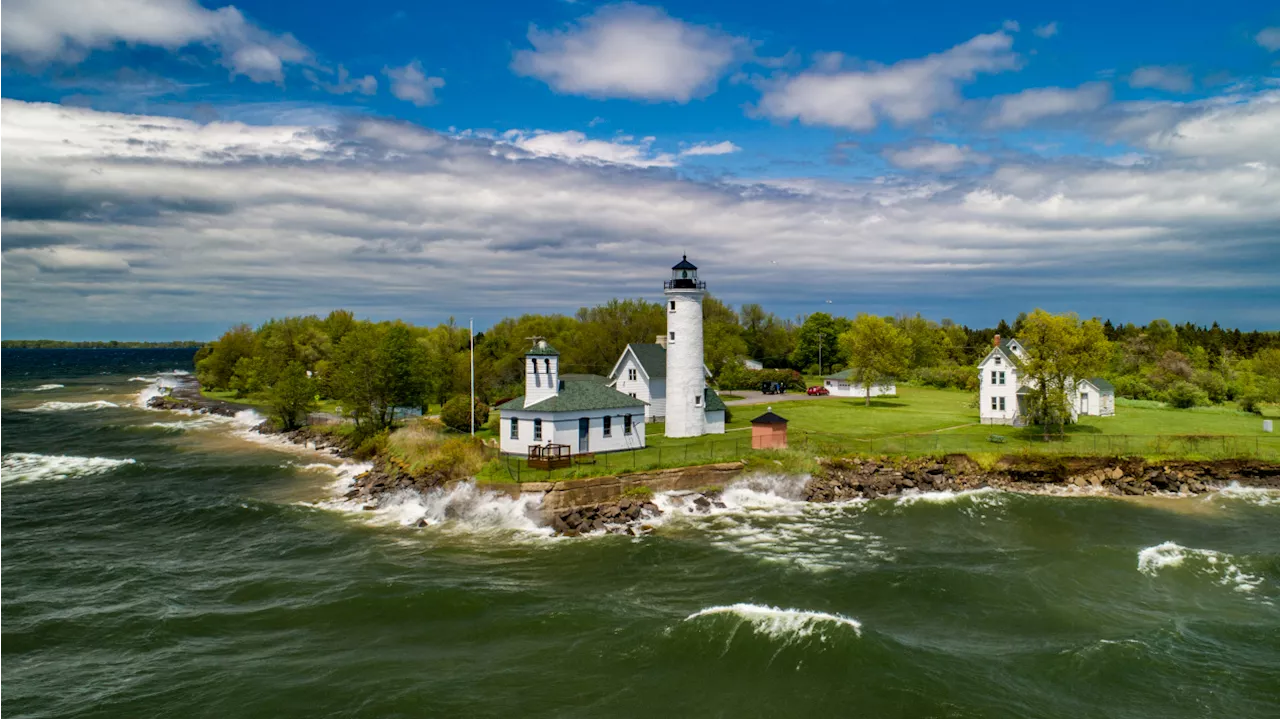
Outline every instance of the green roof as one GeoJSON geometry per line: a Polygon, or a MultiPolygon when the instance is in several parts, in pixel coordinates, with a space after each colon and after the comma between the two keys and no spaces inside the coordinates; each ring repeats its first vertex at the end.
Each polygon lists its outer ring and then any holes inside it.
{"type": "Polygon", "coordinates": [[[666,378],[666,349],[662,345],[651,343],[634,343],[628,345],[635,355],[647,375],[652,379],[666,378]]]}
{"type": "Polygon", "coordinates": [[[527,352],[526,351],[526,356],[558,356],[559,352],[552,346],[548,343],[544,342],[541,346],[536,345],[527,352]]]}
{"type": "Polygon", "coordinates": [[[705,411],[721,411],[726,410],[726,405],[716,392],[709,388],[704,389],[704,407],[705,411]]]}
{"type": "Polygon", "coordinates": [[[525,396],[517,397],[499,406],[497,410],[524,410],[550,412],[562,412],[607,409],[619,409],[644,406],[645,402],[618,391],[594,380],[562,380],[562,386],[557,394],[527,407],[524,406],[525,396]]]}
{"type": "Polygon", "coordinates": [[[824,377],[824,379],[843,380],[849,380],[852,375],[852,370],[847,369],[840,372],[824,377]]]}
{"type": "Polygon", "coordinates": [[[1100,377],[1094,377],[1087,380],[1101,391],[1105,393],[1115,393],[1115,387],[1108,381],[1100,377]]]}
{"type": "Polygon", "coordinates": [[[559,375],[560,380],[567,382],[587,381],[608,384],[608,378],[597,374],[581,373],[569,373],[559,375]]]}

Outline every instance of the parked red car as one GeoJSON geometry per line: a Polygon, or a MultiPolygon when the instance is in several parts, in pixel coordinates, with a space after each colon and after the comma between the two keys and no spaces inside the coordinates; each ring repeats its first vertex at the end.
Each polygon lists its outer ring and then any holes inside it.
{"type": "Polygon", "coordinates": [[[807,388],[807,394],[813,396],[824,396],[829,395],[829,390],[822,386],[812,386],[807,388]]]}

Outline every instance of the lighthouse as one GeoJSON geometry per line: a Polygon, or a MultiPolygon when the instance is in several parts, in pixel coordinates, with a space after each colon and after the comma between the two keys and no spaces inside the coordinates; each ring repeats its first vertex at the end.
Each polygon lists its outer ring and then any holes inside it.
{"type": "Polygon", "coordinates": [[[702,301],[706,291],[706,283],[698,279],[697,268],[684,257],[672,270],[671,280],[664,282],[667,320],[666,355],[666,422],[665,433],[667,437],[689,437],[700,436],[707,433],[706,381],[704,359],[702,301]]]}

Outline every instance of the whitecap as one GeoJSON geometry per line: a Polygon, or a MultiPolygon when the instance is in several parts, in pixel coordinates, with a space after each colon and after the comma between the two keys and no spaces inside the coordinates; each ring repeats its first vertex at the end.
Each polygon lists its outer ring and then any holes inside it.
{"type": "Polygon", "coordinates": [[[1234,481],[1227,486],[1220,489],[1215,496],[1223,499],[1238,500],[1261,506],[1271,506],[1280,505],[1280,490],[1269,488],[1243,486],[1234,481]]]}
{"type": "Polygon", "coordinates": [[[66,386],[62,384],[45,384],[34,388],[30,391],[38,392],[43,391],[47,391],[64,388],[66,386]]]}
{"type": "Polygon", "coordinates": [[[931,491],[923,491],[912,489],[905,490],[901,495],[894,500],[895,504],[903,507],[918,504],[949,504],[967,501],[979,506],[990,507],[998,506],[1003,502],[1006,492],[990,487],[965,490],[957,492],[951,490],[931,491]]]}
{"type": "Polygon", "coordinates": [[[1193,573],[1213,577],[1219,585],[1232,587],[1235,591],[1248,593],[1256,590],[1263,582],[1262,578],[1244,571],[1232,555],[1207,549],[1189,548],[1170,541],[1139,550],[1137,569],[1150,577],[1156,577],[1166,569],[1185,568],[1193,573]]]}
{"type": "Polygon", "coordinates": [[[65,402],[55,401],[45,402],[34,408],[18,410],[24,412],[50,412],[84,410],[95,410],[119,407],[115,403],[103,400],[86,402],[65,402]]]}
{"type": "Polygon", "coordinates": [[[808,637],[826,627],[851,629],[856,636],[861,636],[861,623],[857,620],[840,614],[784,608],[746,603],[737,603],[732,605],[714,606],[700,610],[684,618],[686,622],[709,616],[729,615],[750,624],[754,630],[771,638],[791,640],[808,637]]]}
{"type": "Polygon", "coordinates": [[[148,386],[139,391],[135,397],[135,405],[147,410],[147,402],[154,397],[167,395],[180,385],[179,377],[186,376],[190,373],[182,370],[173,370],[168,372],[161,373],[154,377],[134,377],[129,381],[138,381],[149,382],[148,386]]]}
{"type": "Polygon", "coordinates": [[[136,463],[135,459],[114,459],[98,457],[86,457],[62,455],[44,455],[36,453],[14,453],[4,456],[0,463],[3,469],[3,477],[0,481],[5,484],[29,482],[50,479],[64,479],[72,477],[87,476],[105,473],[122,466],[136,463]]]}

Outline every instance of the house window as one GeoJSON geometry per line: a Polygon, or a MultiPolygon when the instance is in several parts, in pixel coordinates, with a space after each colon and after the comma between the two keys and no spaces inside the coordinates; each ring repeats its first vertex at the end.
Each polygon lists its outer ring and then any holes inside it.
{"type": "Polygon", "coordinates": [[[998,398],[999,402],[999,411],[1005,411],[1006,407],[1006,398],[1002,396],[998,398]]]}
{"type": "Polygon", "coordinates": [[[675,331],[669,332],[669,341],[673,342],[674,340],[675,342],[675,332],[673,332],[675,331]]]}
{"type": "Polygon", "coordinates": [[[632,381],[637,380],[637,370],[633,368],[628,370],[628,379],[632,381]]]}
{"type": "Polygon", "coordinates": [[[669,304],[669,310],[671,311],[675,311],[676,309],[676,302],[674,301],[670,301],[669,304]]]}
{"type": "Polygon", "coordinates": [[[991,399],[991,410],[998,410],[998,398],[993,396],[991,399]]]}
{"type": "Polygon", "coordinates": [[[624,429],[624,435],[632,435],[632,417],[629,415],[624,415],[623,419],[624,429]]]}
{"type": "Polygon", "coordinates": [[[533,422],[534,433],[533,437],[534,441],[542,441],[542,419],[534,419],[533,422]]]}
{"type": "Polygon", "coordinates": [[[605,416],[603,419],[603,437],[611,437],[611,422],[612,418],[609,416],[605,416]]]}
{"type": "Polygon", "coordinates": [[[998,378],[999,380],[998,384],[1002,385],[1006,385],[1006,374],[1003,370],[998,373],[998,378]]]}
{"type": "Polygon", "coordinates": [[[633,392],[631,392],[630,395],[633,398],[637,398],[637,393],[633,392]]]}
{"type": "Polygon", "coordinates": [[[518,419],[512,418],[510,421],[510,439],[518,439],[518,419]]]}
{"type": "Polygon", "coordinates": [[[1001,359],[998,355],[994,357],[994,364],[998,366],[1001,365],[1001,359]]]}
{"type": "Polygon", "coordinates": [[[998,375],[997,371],[991,370],[991,384],[998,384],[998,375]]]}

